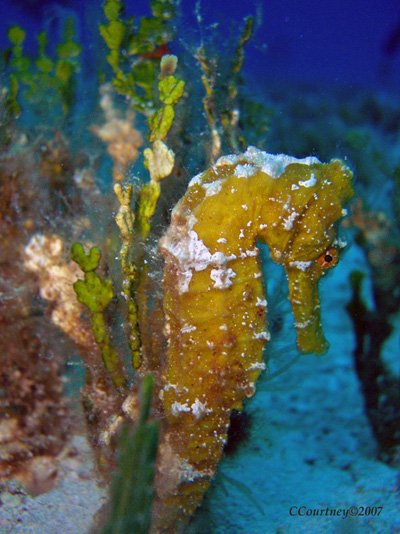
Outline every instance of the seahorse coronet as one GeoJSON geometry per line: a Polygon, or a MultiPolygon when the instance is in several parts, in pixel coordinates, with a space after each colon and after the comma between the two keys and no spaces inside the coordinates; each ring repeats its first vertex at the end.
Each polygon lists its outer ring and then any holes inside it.
{"type": "Polygon", "coordinates": [[[163,283],[164,292],[165,332],[168,343],[163,387],[160,393],[167,422],[164,447],[159,459],[159,472],[167,479],[160,483],[156,506],[156,532],[179,532],[201,501],[222,455],[232,410],[241,410],[245,398],[253,395],[257,378],[264,368],[263,349],[270,336],[265,315],[267,305],[256,241],[262,241],[268,245],[272,259],[285,267],[289,285],[289,296],[295,321],[298,347],[301,352],[321,354],[328,348],[321,328],[318,282],[325,272],[336,264],[340,250],[336,236],[337,223],[345,214],[344,205],[353,197],[352,172],[342,161],[336,159],[325,165],[313,156],[300,159],[291,156],[270,154],[250,146],[245,153],[223,156],[214,165],[191,180],[185,194],[172,211],[170,226],[160,242],[160,250],[165,260],[163,283]]]}

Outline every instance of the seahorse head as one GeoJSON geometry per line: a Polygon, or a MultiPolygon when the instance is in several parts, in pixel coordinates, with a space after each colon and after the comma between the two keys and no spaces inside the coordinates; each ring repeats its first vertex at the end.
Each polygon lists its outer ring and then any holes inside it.
{"type": "Polygon", "coordinates": [[[271,255],[275,261],[284,265],[289,283],[289,296],[295,320],[298,347],[301,352],[321,354],[327,350],[328,346],[323,334],[321,326],[318,290],[318,281],[326,272],[337,264],[343,244],[337,237],[338,222],[346,213],[344,206],[353,197],[352,172],[339,160],[333,160],[328,164],[313,162],[309,164],[295,163],[288,166],[278,180],[280,191],[286,191],[281,198],[283,205],[281,219],[282,231],[275,231],[270,244],[271,255]]]}

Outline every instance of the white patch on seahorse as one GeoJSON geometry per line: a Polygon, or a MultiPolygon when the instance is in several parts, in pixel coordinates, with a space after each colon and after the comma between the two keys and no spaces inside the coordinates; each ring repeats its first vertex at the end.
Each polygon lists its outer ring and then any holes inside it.
{"type": "Polygon", "coordinates": [[[171,410],[173,415],[176,416],[183,412],[190,412],[191,410],[190,406],[187,403],[183,404],[179,402],[175,401],[171,406],[171,410]]]}
{"type": "Polygon", "coordinates": [[[192,178],[188,185],[189,188],[195,185],[197,185],[201,184],[202,178],[205,174],[205,172],[201,172],[192,178]]]}
{"type": "Polygon", "coordinates": [[[293,223],[298,215],[298,213],[294,211],[294,212],[291,213],[288,218],[283,220],[283,226],[285,230],[292,230],[293,226],[293,223]]]}
{"type": "Polygon", "coordinates": [[[246,252],[241,251],[240,256],[241,259],[243,259],[247,257],[257,257],[259,254],[259,250],[256,248],[255,248],[251,250],[250,249],[245,251],[246,252]]]}
{"type": "Polygon", "coordinates": [[[240,159],[238,155],[232,154],[233,155],[228,155],[220,157],[215,164],[216,167],[219,167],[237,164],[240,159]]]}
{"type": "Polygon", "coordinates": [[[314,173],[311,173],[311,177],[308,180],[304,181],[300,181],[298,182],[299,186],[302,186],[308,188],[312,187],[317,184],[317,180],[314,173]]]}
{"type": "Polygon", "coordinates": [[[204,415],[212,412],[213,409],[207,408],[207,403],[202,403],[197,397],[194,402],[190,405],[187,403],[184,404],[176,401],[171,405],[171,411],[174,416],[178,416],[181,413],[187,413],[192,412],[196,419],[198,420],[204,415]]]}
{"type": "Polygon", "coordinates": [[[264,340],[269,341],[271,337],[270,333],[268,331],[265,331],[255,334],[253,338],[257,340],[264,340]]]}
{"type": "Polygon", "coordinates": [[[252,176],[257,170],[253,165],[247,164],[243,165],[239,164],[235,167],[234,175],[240,178],[248,178],[252,176]]]}
{"type": "Polygon", "coordinates": [[[299,329],[304,329],[308,327],[311,322],[311,320],[307,320],[309,321],[301,322],[295,322],[295,327],[299,329]]]}
{"type": "Polygon", "coordinates": [[[209,277],[214,281],[214,288],[219,289],[225,289],[231,286],[233,283],[231,279],[232,278],[236,277],[236,273],[230,268],[226,268],[212,269],[209,277]]]}
{"type": "Polygon", "coordinates": [[[283,154],[274,155],[260,150],[255,147],[250,146],[240,159],[241,162],[245,161],[254,165],[273,178],[279,178],[285,171],[287,166],[294,163],[306,165],[312,165],[321,162],[318,158],[310,156],[305,158],[300,159],[283,154]]]}
{"type": "Polygon", "coordinates": [[[186,324],[184,325],[183,325],[181,329],[181,333],[189,333],[194,331],[198,328],[197,327],[192,325],[186,324]]]}
{"type": "Polygon", "coordinates": [[[247,369],[247,371],[254,370],[265,370],[266,368],[266,364],[263,362],[258,362],[250,365],[247,369]]]}
{"type": "Polygon", "coordinates": [[[310,267],[313,262],[311,261],[293,261],[289,263],[289,265],[303,271],[304,272],[310,267]]]}
{"type": "Polygon", "coordinates": [[[192,403],[191,407],[191,411],[198,421],[204,414],[213,412],[212,411],[212,409],[207,408],[207,402],[203,403],[197,398],[196,398],[194,403],[192,403]]]}
{"type": "MultiPolygon", "coordinates": [[[[235,255],[227,256],[219,251],[212,254],[194,230],[190,229],[186,233],[176,236],[176,234],[167,233],[164,238],[161,245],[165,250],[177,260],[180,271],[178,281],[178,286],[181,293],[188,291],[190,282],[192,278],[193,271],[200,271],[204,270],[209,266],[214,266],[219,271],[226,271],[227,280],[229,280],[229,276],[233,276],[226,267],[228,261],[236,259],[235,255]]],[[[189,228],[192,228],[193,221],[188,221],[189,228]]]]}
{"type": "Polygon", "coordinates": [[[194,466],[190,464],[188,460],[184,458],[181,458],[181,463],[178,468],[174,465],[174,471],[178,474],[180,482],[192,482],[199,478],[207,477],[211,477],[214,475],[214,471],[211,469],[205,469],[201,471],[197,470],[194,466]]]}
{"type": "Polygon", "coordinates": [[[179,293],[183,293],[188,291],[190,282],[192,278],[192,272],[189,268],[189,270],[183,271],[180,272],[178,281],[179,293]]]}
{"type": "Polygon", "coordinates": [[[240,167],[236,174],[237,176],[244,172],[242,168],[248,165],[255,167],[255,171],[259,169],[273,178],[279,178],[285,171],[288,166],[293,163],[305,165],[313,165],[321,162],[318,158],[311,156],[299,159],[294,157],[283,154],[271,154],[250,145],[244,155],[228,155],[220,157],[217,161],[215,165],[217,167],[236,165],[240,167]]]}
{"type": "Polygon", "coordinates": [[[209,183],[203,184],[203,188],[205,191],[205,196],[207,197],[212,196],[219,193],[222,189],[223,181],[222,179],[209,183]]]}
{"type": "Polygon", "coordinates": [[[164,391],[168,391],[170,389],[174,389],[174,391],[177,387],[177,384],[168,383],[163,387],[164,391]]]}

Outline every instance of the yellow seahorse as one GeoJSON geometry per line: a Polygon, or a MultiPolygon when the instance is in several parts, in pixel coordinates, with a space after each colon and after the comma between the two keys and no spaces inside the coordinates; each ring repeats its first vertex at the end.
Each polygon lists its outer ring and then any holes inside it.
{"type": "Polygon", "coordinates": [[[298,347],[301,352],[321,354],[328,348],[321,327],[317,280],[336,263],[341,245],[336,236],[336,222],[347,213],[343,206],[353,197],[352,172],[339,159],[323,165],[315,156],[299,159],[284,155],[272,155],[250,146],[244,154],[221,157],[211,168],[192,179],[185,195],[173,210],[170,227],[160,242],[160,248],[165,260],[163,286],[164,290],[165,332],[168,342],[164,385],[161,394],[168,425],[158,464],[157,532],[179,533],[203,498],[222,454],[232,409],[241,410],[244,398],[253,395],[257,378],[265,366],[263,362],[263,346],[270,337],[265,318],[266,302],[256,240],[266,243],[274,261],[284,265],[288,278],[290,299],[295,320],[298,347]]]}

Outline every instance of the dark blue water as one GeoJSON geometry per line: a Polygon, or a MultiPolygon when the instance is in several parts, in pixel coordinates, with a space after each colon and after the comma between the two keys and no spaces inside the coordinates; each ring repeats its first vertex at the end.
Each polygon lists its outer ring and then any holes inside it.
{"type": "MultiPolygon", "coordinates": [[[[246,69],[263,81],[279,80],[312,82],[332,86],[352,85],[374,87],[400,87],[400,4],[394,0],[384,0],[380,2],[357,0],[346,1],[288,0],[255,1],[247,2],[220,0],[202,0],[197,3],[191,0],[181,0],[182,17],[179,32],[184,41],[191,41],[193,45],[200,40],[200,27],[204,35],[211,31],[208,27],[212,24],[219,23],[218,28],[211,30],[218,32],[222,40],[227,39],[232,26],[237,26],[248,13],[256,15],[259,25],[256,37],[249,47],[246,69]],[[195,16],[196,4],[198,13],[203,20],[199,23],[195,16]]],[[[6,32],[9,25],[18,24],[35,31],[64,14],[74,14],[80,22],[79,31],[82,42],[89,43],[97,15],[101,16],[101,1],[87,1],[67,0],[58,2],[26,0],[0,0],[0,49],[7,45],[6,32]]],[[[148,2],[144,0],[126,2],[128,13],[137,16],[148,13],[148,2]]]]}

